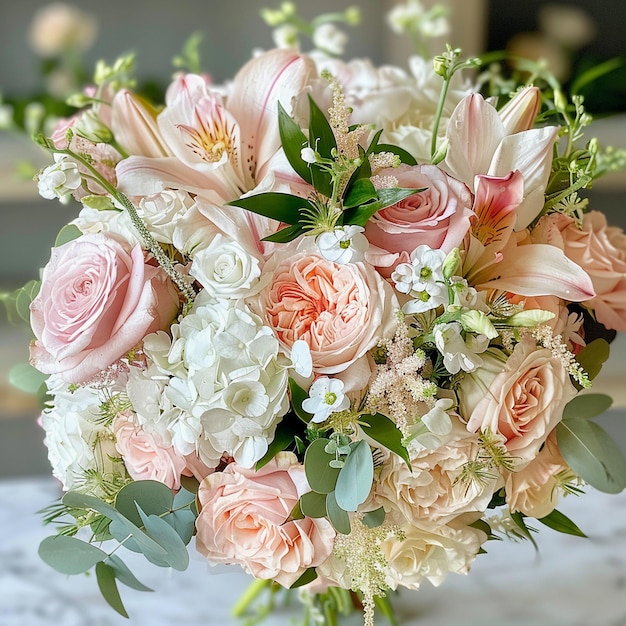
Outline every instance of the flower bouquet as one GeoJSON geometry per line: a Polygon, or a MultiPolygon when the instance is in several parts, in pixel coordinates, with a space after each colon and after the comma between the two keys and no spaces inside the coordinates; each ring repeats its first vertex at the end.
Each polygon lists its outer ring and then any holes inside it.
{"type": "MultiPolygon", "coordinates": [[[[97,67],[93,85],[71,99],[80,109],[38,140],[55,158],[37,177],[41,196],[81,202],[77,218],[61,230],[42,275],[15,294],[17,307],[31,322],[30,365],[20,369],[22,385],[43,386],[44,407],[40,418],[53,471],[67,493],[45,515],[61,528],[40,545],[40,556],[58,571],[75,575],[93,568],[105,600],[125,616],[117,582],[145,591],[121,558],[120,545],[162,568],[186,569],[191,544],[212,564],[239,564],[257,580],[238,613],[262,590],[299,589],[307,619],[333,625],[338,614],[357,606],[371,625],[377,609],[393,621],[388,591],[442,583],[449,573],[466,573],[488,540],[508,534],[531,538],[527,517],[563,533],[583,534],[557,507],[561,495],[581,492],[586,484],[610,493],[626,487],[626,463],[614,441],[592,419],[611,405],[610,397],[586,392],[609,355],[609,340],[626,326],[626,236],[578,195],[600,175],[625,163],[624,154],[582,139],[590,119],[575,93],[571,103],[545,69],[520,62],[506,77],[481,58],[466,60],[452,47],[433,59],[412,56],[409,70],[332,57],[343,44],[332,14],[306,25],[288,2],[265,14],[282,46],[255,55],[227,85],[215,85],[202,73],[178,71],[160,104],[148,102],[131,87],[128,57],[97,67]],[[312,34],[317,49],[306,55],[293,47],[296,29],[312,34]]],[[[391,14],[392,25],[423,34],[439,30],[442,14],[417,12],[415,2],[391,14]]]]}

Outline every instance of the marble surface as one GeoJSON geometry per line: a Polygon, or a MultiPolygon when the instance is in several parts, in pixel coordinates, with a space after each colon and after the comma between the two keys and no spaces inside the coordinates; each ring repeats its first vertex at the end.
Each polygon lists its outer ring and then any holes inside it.
{"type": "MultiPolygon", "coordinates": [[[[426,583],[418,592],[401,593],[395,602],[400,624],[409,626],[626,626],[626,492],[609,496],[590,489],[583,497],[566,497],[558,508],[572,518],[590,537],[585,539],[561,535],[544,527],[536,537],[541,551],[538,558],[529,542],[489,542],[488,553],[478,558],[469,576],[451,576],[437,589],[426,583]]],[[[231,605],[251,580],[237,568],[212,569],[194,552],[190,568],[184,573],[166,571],[134,558],[124,558],[142,582],[155,589],[158,593],[143,593],[122,587],[122,596],[131,617],[128,621],[114,613],[101,599],[94,576],[64,576],[53,571],[40,561],[37,552],[38,543],[51,532],[42,526],[36,511],[50,504],[59,494],[56,483],[50,478],[0,480],[0,626],[198,626],[233,626],[238,623],[230,615],[231,605]]],[[[297,612],[284,610],[266,622],[267,626],[286,626],[293,623],[297,612]]],[[[355,626],[362,623],[356,614],[345,626],[355,626]]],[[[377,624],[388,623],[382,617],[377,624]]]]}

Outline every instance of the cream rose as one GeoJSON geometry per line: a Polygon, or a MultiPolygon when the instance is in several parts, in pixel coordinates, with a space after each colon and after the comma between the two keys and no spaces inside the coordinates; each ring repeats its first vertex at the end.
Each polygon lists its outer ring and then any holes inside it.
{"type": "Polygon", "coordinates": [[[583,268],[591,279],[596,296],[582,303],[594,309],[596,319],[608,328],[620,331],[626,330],[626,235],[619,227],[608,226],[604,213],[592,211],[584,215],[581,229],[573,219],[563,215],[556,214],[545,217],[539,222],[537,232],[533,232],[533,241],[549,243],[560,247],[569,258],[583,268]]]}
{"type": "Polygon", "coordinates": [[[365,234],[370,243],[389,252],[398,254],[397,263],[409,261],[410,253],[419,246],[424,244],[435,250],[442,250],[447,253],[461,244],[470,226],[470,218],[474,214],[472,210],[472,196],[466,185],[448,175],[434,165],[402,165],[397,168],[392,168],[379,172],[379,176],[392,176],[397,179],[399,187],[415,189],[426,188],[391,206],[378,211],[367,223],[365,234]]]}
{"type": "Polygon", "coordinates": [[[287,587],[294,583],[308,568],[318,566],[328,558],[334,546],[335,531],[326,519],[305,518],[297,520],[289,519],[292,510],[301,495],[309,490],[303,467],[292,453],[281,452],[273,460],[258,471],[243,468],[234,463],[228,465],[224,471],[212,474],[203,480],[198,491],[200,510],[196,523],[197,532],[196,543],[199,551],[212,563],[239,564],[255,577],[263,579],[273,579],[287,587]]]}
{"type": "Polygon", "coordinates": [[[169,279],[159,267],[147,264],[142,249],[138,246],[132,247],[114,235],[94,234],[86,235],[52,250],[51,259],[43,271],[41,290],[31,305],[31,325],[37,340],[31,345],[30,359],[33,366],[45,373],[59,373],[66,382],[82,383],[105,369],[123,356],[149,333],[168,326],[178,309],[178,296],[169,279]]]}
{"type": "Polygon", "coordinates": [[[382,336],[392,335],[398,306],[392,287],[369,265],[361,262],[339,265],[314,254],[299,253],[279,263],[273,273],[270,284],[260,295],[260,304],[265,313],[269,326],[273,328],[279,340],[289,349],[298,340],[304,340],[310,348],[314,371],[319,374],[334,374],[344,371],[374,347],[382,336]]]}
{"type": "MultiPolygon", "coordinates": [[[[495,359],[495,362],[475,374],[469,374],[462,382],[458,391],[462,405],[469,416],[467,427],[470,432],[489,430],[504,437],[504,443],[518,470],[532,461],[549,434],[561,419],[564,407],[577,393],[570,380],[568,371],[549,349],[537,347],[533,339],[527,336],[520,341],[504,365],[501,359],[485,353],[486,362],[495,359]],[[485,394],[476,393],[477,379],[484,375],[492,377],[485,394]]],[[[485,381],[478,384],[479,389],[485,385],[485,381]]]]}

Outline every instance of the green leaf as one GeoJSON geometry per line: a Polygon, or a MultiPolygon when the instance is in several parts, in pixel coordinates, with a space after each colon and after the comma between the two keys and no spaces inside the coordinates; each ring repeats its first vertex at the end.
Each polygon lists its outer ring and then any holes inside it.
{"type": "Polygon", "coordinates": [[[376,190],[370,179],[362,178],[354,181],[343,201],[343,205],[344,209],[356,207],[369,203],[378,199],[376,190]]]}
{"type": "Polygon", "coordinates": [[[384,144],[377,144],[375,148],[374,153],[385,152],[390,152],[399,156],[402,163],[413,166],[418,164],[416,160],[409,152],[398,146],[382,143],[384,144]]]}
{"type": "Polygon", "coordinates": [[[382,506],[377,509],[364,513],[362,521],[368,528],[374,528],[380,526],[383,522],[385,518],[385,510],[382,506]]]}
{"type": "Polygon", "coordinates": [[[610,347],[608,342],[604,339],[598,338],[588,344],[576,355],[576,359],[592,381],[598,375],[601,370],[603,365],[608,359],[610,355],[610,347]]]}
{"type": "Polygon", "coordinates": [[[15,309],[20,318],[30,324],[30,305],[39,292],[41,285],[41,281],[31,280],[16,292],[15,301],[15,309]]]}
{"type": "Polygon", "coordinates": [[[315,568],[311,567],[306,570],[288,589],[294,589],[303,586],[312,582],[317,579],[318,576],[315,568]]]}
{"type": "Polygon", "coordinates": [[[256,464],[255,468],[257,471],[260,469],[273,459],[277,453],[286,449],[294,442],[294,437],[297,432],[287,415],[278,425],[275,433],[274,438],[270,444],[266,453],[256,464]]]}
{"type": "Polygon", "coordinates": [[[279,101],[278,106],[278,116],[279,132],[283,149],[287,160],[299,176],[309,183],[312,183],[311,171],[307,164],[301,159],[301,149],[309,144],[307,138],[295,121],[290,117],[279,101]]]}
{"type": "Polygon", "coordinates": [[[195,521],[197,516],[196,499],[196,494],[185,489],[182,487],[176,495],[172,506],[173,510],[171,513],[163,518],[178,534],[185,545],[189,544],[193,536],[195,528],[195,521]]]}
{"type": "Polygon", "coordinates": [[[530,541],[537,552],[538,552],[538,547],[535,540],[531,533],[531,529],[527,526],[524,520],[524,515],[519,512],[511,513],[511,518],[515,523],[521,534],[524,537],[530,541]]]}
{"type": "Polygon", "coordinates": [[[137,509],[138,505],[147,515],[161,515],[171,510],[172,508],[174,497],[171,490],[167,486],[160,482],[153,480],[141,480],[132,482],[123,487],[118,493],[115,500],[115,507],[123,516],[137,526],[142,526],[142,519],[137,509]]]}
{"type": "Polygon", "coordinates": [[[327,171],[320,168],[320,166],[316,164],[311,164],[312,184],[314,189],[324,196],[329,197],[332,195],[333,187],[331,174],[327,171]]]}
{"type": "Polygon", "coordinates": [[[412,195],[425,191],[428,188],[422,188],[414,189],[395,187],[397,188],[388,188],[378,189],[377,192],[378,198],[382,204],[381,208],[385,208],[391,206],[412,195]]]}
{"type": "Polygon", "coordinates": [[[359,422],[367,425],[363,427],[363,432],[368,436],[402,458],[410,468],[410,460],[408,452],[402,442],[403,437],[402,433],[389,418],[381,414],[365,414],[359,417],[359,422]]]}
{"type": "Polygon", "coordinates": [[[336,499],[334,491],[326,495],[326,511],[328,518],[337,532],[346,535],[350,534],[351,528],[350,520],[347,512],[338,505],[336,499]]]}
{"type": "Polygon", "coordinates": [[[623,66],[625,61],[622,57],[615,57],[602,62],[604,63],[595,64],[589,69],[579,75],[573,83],[570,90],[572,94],[576,94],[580,92],[582,88],[606,74],[616,70],[623,66]]]}
{"type": "Polygon", "coordinates": [[[603,394],[584,393],[577,396],[566,405],[564,410],[562,419],[565,420],[576,418],[587,419],[601,414],[612,406],[613,400],[610,396],[603,394]]]}
{"type": "Polygon", "coordinates": [[[194,494],[197,494],[199,487],[199,482],[197,478],[193,476],[186,476],[182,475],[181,478],[181,484],[184,489],[194,494]]]}
{"type": "Polygon", "coordinates": [[[267,192],[234,200],[227,203],[228,206],[236,206],[250,211],[276,220],[280,222],[293,225],[297,224],[300,218],[300,210],[303,208],[311,208],[310,203],[305,199],[290,194],[274,192],[267,192]]]}
{"type": "Polygon", "coordinates": [[[54,247],[58,247],[74,240],[81,236],[82,232],[73,224],[67,224],[60,230],[55,240],[54,247]]]}
{"type": "Polygon", "coordinates": [[[385,595],[375,595],[374,598],[375,607],[383,614],[392,626],[398,626],[399,624],[394,610],[393,605],[389,598],[385,595]]]}
{"type": "Polygon", "coordinates": [[[149,592],[154,591],[142,583],[138,580],[118,555],[111,554],[106,561],[107,566],[108,565],[114,570],[115,576],[120,582],[129,587],[139,591],[149,592]]]}
{"type": "Polygon", "coordinates": [[[129,618],[120,596],[116,581],[116,573],[113,567],[101,562],[96,565],[96,574],[98,585],[103,597],[112,608],[124,617],[129,618]]]}
{"type": "Polygon", "coordinates": [[[289,378],[289,390],[292,406],[295,413],[304,423],[308,424],[311,420],[313,416],[302,408],[302,403],[308,396],[307,392],[299,386],[293,378],[289,378]]]}
{"type": "Polygon", "coordinates": [[[549,514],[541,518],[537,518],[538,521],[555,531],[581,537],[587,537],[574,522],[562,513],[555,509],[549,514]]]}
{"type": "MultiPolygon", "coordinates": [[[[147,515],[142,509],[138,507],[147,535],[160,545],[167,553],[164,559],[166,565],[171,567],[179,571],[184,571],[189,566],[189,554],[185,544],[174,528],[163,519],[156,515],[147,515]]],[[[157,565],[161,565],[161,559],[159,558],[153,561],[148,554],[146,558],[157,565]]]]}
{"type": "Polygon", "coordinates": [[[54,569],[64,574],[73,575],[86,572],[98,563],[108,558],[108,554],[99,548],[74,537],[57,535],[48,537],[41,542],[38,552],[41,559],[54,569]]]}
{"type": "Polygon", "coordinates": [[[333,151],[337,148],[336,140],[332,129],[326,117],[314,101],[309,94],[310,121],[309,126],[309,145],[313,148],[323,157],[331,160],[333,151]]]}
{"type": "Polygon", "coordinates": [[[367,499],[371,489],[373,478],[373,460],[370,448],[366,441],[360,440],[352,449],[338,475],[335,490],[335,496],[338,506],[347,511],[356,511],[359,505],[367,499]]]}
{"type": "Polygon", "coordinates": [[[329,462],[335,460],[335,455],[327,453],[324,449],[330,440],[326,438],[319,438],[312,442],[307,449],[305,453],[304,464],[307,480],[312,490],[321,494],[327,494],[334,490],[340,470],[337,468],[330,467],[329,462]]]}
{"type": "Polygon", "coordinates": [[[294,240],[299,236],[304,233],[304,230],[300,224],[296,224],[284,228],[262,239],[264,241],[278,243],[287,243],[294,240]]]}
{"type": "Polygon", "coordinates": [[[45,382],[48,377],[48,375],[41,372],[28,363],[19,363],[14,365],[9,369],[8,376],[9,382],[18,389],[27,393],[36,393],[45,382]]]}
{"type": "Polygon", "coordinates": [[[579,418],[571,418],[559,423],[556,430],[558,446],[563,457],[572,470],[585,481],[598,490],[608,493],[620,493],[626,486],[626,460],[621,450],[609,435],[597,424],[593,421],[579,418]]]}
{"type": "Polygon", "coordinates": [[[326,516],[326,495],[314,491],[310,491],[302,495],[300,499],[300,511],[304,516],[314,518],[321,518],[326,516]]]}

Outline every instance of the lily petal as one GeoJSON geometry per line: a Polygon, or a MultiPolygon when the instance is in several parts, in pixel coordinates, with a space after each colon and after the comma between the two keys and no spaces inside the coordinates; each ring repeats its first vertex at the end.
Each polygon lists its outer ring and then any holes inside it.
{"type": "Polygon", "coordinates": [[[553,146],[558,133],[558,128],[553,126],[524,131],[505,137],[497,148],[488,171],[488,175],[499,176],[505,176],[512,170],[520,170],[524,178],[524,199],[517,209],[517,218],[514,230],[518,231],[529,225],[539,214],[545,203],[544,194],[551,170],[553,146]]]}

